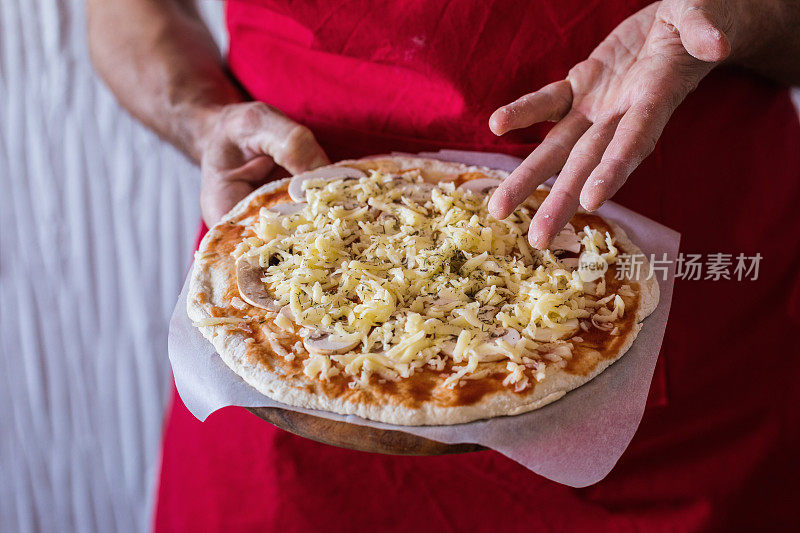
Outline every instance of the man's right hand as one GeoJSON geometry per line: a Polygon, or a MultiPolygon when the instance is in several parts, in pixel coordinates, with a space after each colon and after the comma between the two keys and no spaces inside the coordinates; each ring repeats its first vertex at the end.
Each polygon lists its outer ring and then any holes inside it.
{"type": "Polygon", "coordinates": [[[222,57],[196,8],[194,0],[87,0],[89,45],[94,65],[122,105],[133,115],[200,165],[202,170],[201,207],[204,220],[209,227],[219,221],[237,202],[266,181],[328,164],[329,160],[308,128],[294,122],[277,110],[259,102],[241,102],[245,97],[229,77],[222,57]]]}
{"type": "Polygon", "coordinates": [[[259,102],[248,102],[224,106],[206,118],[208,134],[202,139],[200,148],[202,177],[200,202],[203,217],[208,227],[214,225],[239,201],[265,182],[326,165],[331,163],[309,129],[291,120],[274,108],[259,102]]]}

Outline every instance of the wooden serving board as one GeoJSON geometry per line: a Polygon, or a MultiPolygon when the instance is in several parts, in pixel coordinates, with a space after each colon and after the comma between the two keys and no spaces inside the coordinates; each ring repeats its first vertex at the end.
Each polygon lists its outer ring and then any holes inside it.
{"type": "Polygon", "coordinates": [[[331,420],[303,413],[277,408],[262,407],[247,409],[252,413],[264,420],[280,428],[302,437],[334,446],[361,451],[394,455],[414,455],[419,456],[464,453],[486,450],[483,446],[469,443],[455,444],[447,444],[427,439],[398,430],[384,430],[331,420]]]}

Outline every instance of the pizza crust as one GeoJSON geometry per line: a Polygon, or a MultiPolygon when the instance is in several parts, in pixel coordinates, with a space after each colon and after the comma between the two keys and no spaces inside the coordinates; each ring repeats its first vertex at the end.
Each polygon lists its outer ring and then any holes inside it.
{"type": "MultiPolygon", "coordinates": [[[[214,346],[227,366],[262,394],[278,402],[304,408],[321,410],[399,425],[445,425],[463,423],[485,418],[514,415],[540,408],[561,398],[568,392],[588,382],[625,354],[641,328],[641,321],[654,311],[659,301],[659,289],[655,277],[649,280],[639,280],[638,302],[634,325],[620,337],[616,352],[599,360],[589,372],[573,373],[563,369],[548,369],[545,380],[536,384],[533,392],[523,395],[506,388],[486,394],[473,404],[444,406],[428,401],[411,407],[384,397],[384,401],[356,402],[347,394],[332,396],[326,392],[319,381],[310,379],[301,374],[289,375],[247,352],[249,333],[224,325],[198,326],[199,330],[214,346]]],[[[223,233],[221,228],[228,224],[248,225],[249,219],[239,220],[258,198],[279,191],[288,185],[288,178],[266,184],[243,199],[217,225],[210,229],[201,242],[192,272],[187,303],[188,316],[195,322],[212,317],[211,307],[225,305],[224,296],[231,275],[222,253],[204,253],[223,233]]],[[[498,170],[431,159],[404,157],[382,157],[343,161],[336,164],[356,167],[365,170],[372,168],[393,172],[419,168],[427,181],[448,180],[465,173],[478,172],[488,177],[505,178],[509,173],[498,170]]],[[[603,219],[613,230],[617,247],[624,252],[641,256],[643,272],[649,272],[649,264],[646,257],[616,223],[603,219]]]]}

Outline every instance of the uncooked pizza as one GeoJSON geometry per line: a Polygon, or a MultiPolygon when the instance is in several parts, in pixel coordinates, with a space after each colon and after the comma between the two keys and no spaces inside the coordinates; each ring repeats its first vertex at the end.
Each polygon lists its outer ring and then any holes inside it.
{"type": "Polygon", "coordinates": [[[422,158],[387,157],[345,161],[263,186],[242,201],[204,237],[195,259],[188,299],[189,316],[233,371],[265,396],[287,404],[405,425],[452,424],[531,411],[554,401],[596,376],[627,351],[645,319],[658,305],[658,286],[654,279],[629,279],[618,271],[620,255],[635,256],[646,274],[647,260],[616,223],[580,210],[545,252],[531,248],[525,236],[532,216],[549,191],[542,187],[504,221],[490,217],[486,206],[491,192],[508,174],[496,170],[422,158]]]}

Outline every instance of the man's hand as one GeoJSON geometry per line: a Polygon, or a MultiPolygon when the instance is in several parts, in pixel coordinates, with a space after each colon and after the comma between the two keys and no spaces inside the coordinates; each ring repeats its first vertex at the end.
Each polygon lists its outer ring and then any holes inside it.
{"type": "Polygon", "coordinates": [[[730,55],[733,40],[738,37],[740,14],[734,11],[735,1],[711,0],[666,0],[651,5],[625,20],[596,48],[589,58],[571,69],[566,79],[551,84],[495,111],[489,121],[491,130],[498,135],[544,121],[555,121],[555,125],[542,142],[493,194],[489,204],[490,214],[504,219],[542,183],[555,174],[559,175],[549,195],[532,220],[528,236],[533,247],[546,248],[552,238],[569,220],[579,205],[590,211],[595,210],[616,193],[636,167],[651,153],[673,111],[715,65],[730,55]]]}
{"type": "Polygon", "coordinates": [[[91,53],[96,68],[120,101],[132,114],[202,166],[201,207],[205,222],[211,226],[242,198],[266,181],[280,177],[281,168],[293,174],[330,163],[310,131],[269,106],[256,102],[241,103],[245,97],[228,76],[221,56],[198,13],[193,0],[87,0],[89,39],[91,53]]]}
{"type": "Polygon", "coordinates": [[[251,102],[224,106],[212,119],[215,123],[207,139],[203,139],[201,163],[202,174],[201,195],[201,208],[204,220],[210,228],[215,223],[240,200],[266,181],[329,164],[329,160],[309,129],[294,122],[278,111],[262,103],[251,102]],[[278,166],[289,172],[282,173],[278,166]]]}

